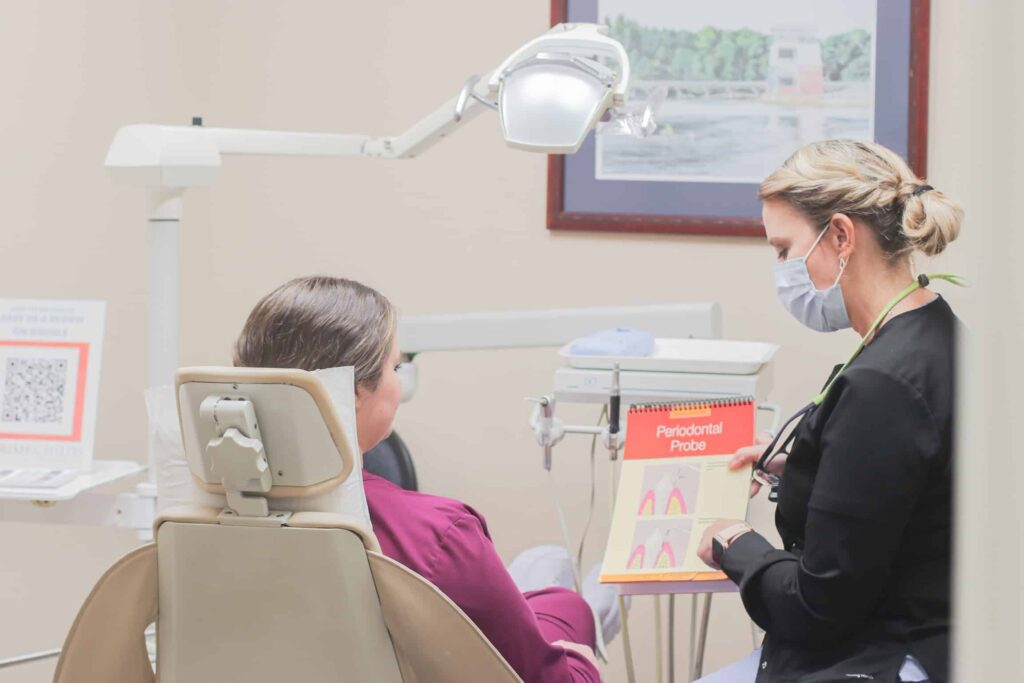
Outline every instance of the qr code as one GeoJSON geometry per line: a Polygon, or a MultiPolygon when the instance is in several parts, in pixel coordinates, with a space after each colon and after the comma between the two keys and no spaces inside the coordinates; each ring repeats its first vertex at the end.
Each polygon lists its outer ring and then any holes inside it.
{"type": "Polygon", "coordinates": [[[0,412],[3,422],[44,424],[61,422],[63,418],[67,375],[67,361],[63,359],[49,358],[8,358],[6,362],[6,377],[3,387],[2,405],[0,412]]]}

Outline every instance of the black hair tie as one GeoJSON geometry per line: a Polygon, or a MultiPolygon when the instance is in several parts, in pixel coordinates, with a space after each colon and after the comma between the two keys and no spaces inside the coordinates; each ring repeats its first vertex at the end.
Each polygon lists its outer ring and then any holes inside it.
{"type": "Polygon", "coordinates": [[[934,189],[933,186],[926,184],[922,184],[917,187],[912,193],[912,197],[916,197],[926,192],[934,189]]]}

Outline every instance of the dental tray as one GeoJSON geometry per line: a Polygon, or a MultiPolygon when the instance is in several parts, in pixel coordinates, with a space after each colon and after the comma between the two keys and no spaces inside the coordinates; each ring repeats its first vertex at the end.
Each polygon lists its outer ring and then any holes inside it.
{"type": "Polygon", "coordinates": [[[776,344],[757,342],[690,339],[656,338],[652,355],[644,357],[595,356],[574,355],[570,354],[571,343],[564,346],[559,352],[570,368],[611,370],[616,362],[622,371],[680,372],[743,375],[755,374],[772,359],[778,348],[776,344]]]}

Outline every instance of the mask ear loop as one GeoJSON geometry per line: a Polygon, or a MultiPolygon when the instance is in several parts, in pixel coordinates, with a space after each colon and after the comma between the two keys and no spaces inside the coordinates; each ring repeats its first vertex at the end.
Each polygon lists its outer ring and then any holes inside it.
{"type": "Polygon", "coordinates": [[[815,240],[811,247],[803,257],[800,257],[805,263],[809,257],[814,251],[824,237],[825,234],[831,226],[831,218],[830,220],[821,231],[818,236],[815,240]]]}
{"type": "Polygon", "coordinates": [[[848,263],[847,259],[840,257],[839,261],[840,269],[837,277],[832,286],[833,288],[839,285],[840,280],[843,274],[848,263]]]}
{"type": "MultiPolygon", "coordinates": [[[[807,253],[802,258],[805,264],[805,265],[810,256],[817,247],[831,226],[831,218],[823,228],[807,253]]],[[[840,266],[840,270],[831,288],[835,288],[838,285],[848,263],[848,260],[840,257],[839,262],[840,266]]]]}

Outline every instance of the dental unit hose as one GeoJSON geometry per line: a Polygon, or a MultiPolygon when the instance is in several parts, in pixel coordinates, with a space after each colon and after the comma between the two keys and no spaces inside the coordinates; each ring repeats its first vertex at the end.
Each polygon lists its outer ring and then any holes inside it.
{"type": "Polygon", "coordinates": [[[609,439],[610,459],[615,462],[618,458],[619,445],[618,442],[618,436],[620,429],[621,392],[620,381],[620,366],[616,362],[613,367],[612,376],[612,382],[609,400],[609,439]]]}
{"type": "Polygon", "coordinates": [[[545,396],[539,400],[542,416],[542,426],[543,432],[546,436],[543,443],[543,466],[546,471],[550,472],[552,468],[552,458],[553,444],[550,435],[554,408],[549,397],[545,396]]]}

